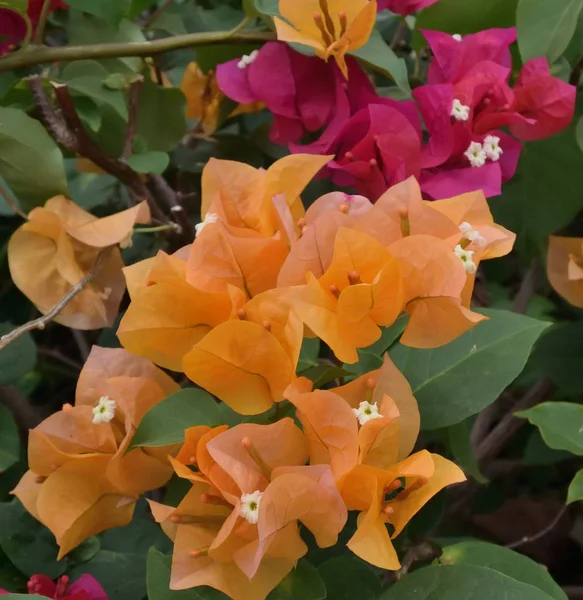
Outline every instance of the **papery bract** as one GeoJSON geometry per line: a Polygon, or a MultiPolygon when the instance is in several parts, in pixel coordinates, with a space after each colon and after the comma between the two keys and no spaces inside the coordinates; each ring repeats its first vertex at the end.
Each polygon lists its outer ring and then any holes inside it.
{"type": "Polygon", "coordinates": [[[388,9],[394,13],[404,16],[408,16],[436,3],[439,0],[378,0],[378,11],[388,9]]]}
{"type": "Polygon", "coordinates": [[[550,236],[547,257],[547,274],[550,282],[555,291],[573,305],[583,309],[583,238],[571,238],[555,236],[550,236]]]}

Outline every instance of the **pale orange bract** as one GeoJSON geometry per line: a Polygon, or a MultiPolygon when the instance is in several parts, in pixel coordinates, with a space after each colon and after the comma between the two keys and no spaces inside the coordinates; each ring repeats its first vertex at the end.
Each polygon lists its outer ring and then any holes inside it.
{"type": "Polygon", "coordinates": [[[583,238],[569,238],[550,235],[547,258],[547,275],[553,288],[572,305],[583,308],[583,238]]]}
{"type": "Polygon", "coordinates": [[[96,329],[110,326],[116,317],[125,288],[122,272],[123,264],[117,244],[125,245],[130,243],[133,226],[137,223],[147,223],[150,219],[150,210],[145,202],[125,211],[100,219],[85,211],[63,196],[58,196],[47,201],[44,207],[34,208],[29,215],[29,220],[16,231],[11,238],[8,249],[8,258],[11,276],[15,284],[33,303],[43,313],[47,313],[60,300],[92,269],[100,253],[104,252],[96,277],[77,294],[53,320],[59,323],[76,329],[96,329]]]}
{"type": "Polygon", "coordinates": [[[375,25],[377,8],[376,0],[303,0],[299,2],[292,0],[279,0],[279,12],[286,21],[274,16],[278,40],[306,45],[315,49],[317,55],[326,60],[333,56],[345,78],[349,78],[345,57],[346,53],[357,49],[365,45],[369,38],[375,25]]]}
{"type": "Polygon", "coordinates": [[[145,413],[162,399],[180,388],[173,380],[147,361],[129,354],[123,350],[94,347],[78,380],[75,406],[66,405],[30,432],[28,459],[30,469],[13,492],[33,515],[52,531],[60,547],[59,557],[63,557],[85,539],[107,529],[128,524],[131,520],[135,504],[141,494],[164,485],[171,476],[172,468],[165,458],[170,448],[138,449],[127,452],[136,429],[145,413]],[[114,408],[107,421],[95,422],[97,409],[105,400],[114,402],[114,408]]]}

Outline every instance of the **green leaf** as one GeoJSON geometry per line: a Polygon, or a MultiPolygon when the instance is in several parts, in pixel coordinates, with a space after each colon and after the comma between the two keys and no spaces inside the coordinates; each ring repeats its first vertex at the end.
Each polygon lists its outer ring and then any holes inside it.
{"type": "Polygon", "coordinates": [[[569,485],[566,504],[570,504],[574,502],[583,500],[583,470],[580,470],[575,476],[570,485],[569,485]]]}
{"type": "Polygon", "coordinates": [[[14,193],[19,199],[23,208],[27,211],[46,202],[48,198],[61,194],[67,194],[67,183],[61,151],[40,123],[27,115],[23,110],[0,107],[0,176],[4,178],[14,193]],[[34,178],[30,175],[34,164],[34,178]]]}
{"type": "Polygon", "coordinates": [[[180,89],[162,88],[152,81],[146,80],[143,87],[139,106],[136,139],[136,143],[141,141],[144,145],[144,150],[166,152],[172,150],[179,142],[186,131],[186,125],[185,112],[186,100],[184,95],[180,89]]]}
{"type": "Polygon", "coordinates": [[[0,473],[4,471],[17,462],[19,458],[19,452],[20,446],[18,430],[11,413],[7,407],[0,405],[0,473]]]}
{"type": "Polygon", "coordinates": [[[318,357],[320,349],[320,340],[317,338],[304,338],[302,344],[297,367],[297,371],[300,372],[317,365],[318,357]]]}
{"type": "Polygon", "coordinates": [[[319,364],[300,373],[301,376],[306,377],[312,381],[315,389],[320,388],[336,379],[343,377],[350,374],[341,367],[331,364],[319,364]]]}
{"type": "Polygon", "coordinates": [[[408,321],[408,317],[402,316],[396,320],[394,324],[389,327],[381,327],[382,332],[381,337],[378,341],[364,349],[368,352],[381,356],[398,340],[406,328],[408,321]]]}
{"type": "Polygon", "coordinates": [[[35,594],[31,595],[27,594],[7,594],[3,596],[3,600],[45,600],[48,598],[45,596],[40,596],[35,594]]]}
{"type": "Polygon", "coordinates": [[[380,596],[379,600],[452,600],[456,599],[479,600],[549,600],[553,597],[530,585],[518,581],[499,572],[489,568],[466,565],[432,566],[420,569],[404,577],[380,596]]]}
{"type": "Polygon", "coordinates": [[[57,561],[58,549],[51,532],[38,522],[27,512],[19,501],[15,499],[9,503],[0,503],[0,546],[13,564],[28,577],[38,573],[42,573],[54,579],[63,574],[67,566],[64,561],[57,561]]]}
{"type": "Polygon", "coordinates": [[[394,346],[389,354],[408,380],[420,407],[422,429],[435,429],[453,425],[480,411],[494,401],[502,392],[522,371],[530,354],[532,347],[542,332],[550,324],[507,311],[489,310],[480,311],[489,318],[446,346],[430,350],[409,348],[399,344],[394,346]]]}
{"type": "Polygon", "coordinates": [[[576,129],[576,137],[577,143],[582,152],[583,150],[583,117],[580,117],[577,122],[576,129]]]}
{"type": "Polygon", "coordinates": [[[481,474],[476,456],[470,440],[470,431],[471,433],[470,421],[467,419],[455,425],[450,426],[447,430],[449,447],[454,457],[465,472],[470,474],[477,482],[484,484],[489,480],[481,474]]]}
{"type": "Polygon", "coordinates": [[[519,0],[517,10],[517,24],[518,44],[523,62],[535,57],[546,56],[550,63],[558,59],[567,47],[575,32],[579,15],[583,7],[583,0],[519,0]]]}
{"type": "Polygon", "coordinates": [[[366,350],[358,350],[359,359],[357,363],[351,364],[346,363],[342,366],[344,370],[352,374],[359,376],[371,371],[379,369],[383,363],[383,358],[366,350]]]}
{"type": "Polygon", "coordinates": [[[378,598],[381,588],[381,580],[368,564],[353,556],[340,556],[328,560],[319,565],[318,569],[326,587],[327,593],[326,600],[373,600],[378,598]]]}
{"type": "Polygon", "coordinates": [[[569,128],[547,139],[526,144],[523,150],[517,171],[513,179],[504,185],[502,196],[491,199],[490,206],[497,222],[517,233],[518,249],[523,253],[532,250],[532,246],[546,242],[545,237],[568,224],[583,207],[583,194],[579,193],[583,186],[583,171],[580,167],[581,154],[575,138],[574,123],[569,128]],[[561,198],[561,202],[549,202],[549,198],[561,198]]]}
{"type": "Polygon", "coordinates": [[[164,152],[155,151],[145,152],[147,153],[133,155],[127,159],[127,163],[138,173],[155,173],[160,174],[164,172],[168,166],[170,161],[169,155],[164,152]]]}
{"type": "Polygon", "coordinates": [[[212,588],[204,586],[180,591],[173,591],[169,589],[171,565],[171,556],[167,556],[163,554],[155,548],[151,548],[148,554],[147,565],[147,588],[148,600],[216,600],[229,599],[226,595],[212,588]]]}
{"type": "Polygon", "coordinates": [[[26,13],[28,6],[28,0],[1,0],[0,5],[3,7],[9,8],[17,12],[22,13],[26,13]]]}
{"type": "Polygon", "coordinates": [[[84,60],[68,64],[63,70],[61,76],[61,80],[73,91],[91,98],[99,106],[106,104],[110,106],[126,121],[128,117],[128,112],[126,102],[124,96],[120,90],[105,86],[104,82],[110,77],[107,70],[98,62],[90,60],[84,60]]]}
{"type": "Polygon", "coordinates": [[[535,367],[548,377],[567,394],[577,394],[583,391],[583,371],[580,367],[583,356],[583,322],[573,322],[553,327],[547,332],[542,337],[533,354],[533,363],[535,367]]]}
{"type": "MultiPolygon", "coordinates": [[[[31,334],[27,332],[0,351],[0,386],[11,384],[17,381],[30,371],[34,369],[36,362],[36,347],[31,334]]],[[[4,335],[10,332],[14,329],[13,325],[6,323],[0,323],[0,336],[4,335]]]]}
{"type": "Polygon", "coordinates": [[[489,0],[485,2],[481,0],[441,0],[421,11],[416,21],[416,29],[413,40],[413,46],[417,48],[425,46],[426,42],[418,31],[423,29],[444,31],[453,34],[458,33],[463,35],[495,27],[510,27],[515,25],[515,17],[518,0],[489,0]]]}
{"type": "Polygon", "coordinates": [[[327,591],[324,582],[320,576],[318,570],[305,559],[300,559],[295,569],[268,595],[267,600],[323,600],[327,598],[327,591]]]}
{"type": "Polygon", "coordinates": [[[398,57],[395,53],[386,43],[383,39],[379,31],[375,29],[366,44],[360,48],[351,52],[351,54],[366,64],[369,68],[382,74],[395,82],[396,85],[405,93],[406,97],[411,97],[411,89],[409,83],[407,66],[405,60],[398,57]]]}
{"type": "Polygon", "coordinates": [[[558,462],[572,458],[572,454],[564,450],[556,450],[549,447],[544,441],[538,429],[534,428],[527,442],[524,450],[523,461],[525,466],[540,466],[556,464],[558,462]]]}
{"type": "Polygon", "coordinates": [[[149,410],[141,421],[132,440],[130,449],[140,446],[151,447],[160,447],[184,441],[184,430],[197,425],[217,426],[220,422],[220,411],[216,402],[208,393],[200,389],[188,388],[179,391],[169,396],[149,410]]]}
{"type": "Polygon", "coordinates": [[[583,457],[583,405],[569,402],[545,402],[527,410],[514,413],[519,417],[527,419],[533,425],[539,428],[542,436],[547,445],[558,450],[565,450],[583,457]]]}
{"type": "Polygon", "coordinates": [[[118,24],[128,9],[129,0],[67,0],[70,7],[99,17],[114,24],[118,24]]]}
{"type": "Polygon", "coordinates": [[[469,565],[489,568],[518,581],[535,587],[557,600],[567,600],[566,595],[549,574],[547,569],[526,556],[504,547],[481,541],[468,541],[445,547],[439,561],[442,565],[469,565]]]}

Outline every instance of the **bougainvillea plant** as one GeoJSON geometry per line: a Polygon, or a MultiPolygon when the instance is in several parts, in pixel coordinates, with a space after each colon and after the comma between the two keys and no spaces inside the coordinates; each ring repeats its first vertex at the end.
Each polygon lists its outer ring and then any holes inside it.
{"type": "Polygon", "coordinates": [[[0,596],[73,600],[456,600],[561,600],[581,597],[583,471],[576,458],[583,455],[583,127],[578,100],[583,72],[583,1],[565,0],[6,0],[0,3],[0,311],[0,596]]]}

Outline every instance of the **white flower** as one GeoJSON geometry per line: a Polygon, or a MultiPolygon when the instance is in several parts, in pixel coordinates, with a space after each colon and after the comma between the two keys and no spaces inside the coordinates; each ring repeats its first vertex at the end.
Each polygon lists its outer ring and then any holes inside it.
{"type": "Polygon", "coordinates": [[[239,515],[247,520],[250,524],[257,524],[259,514],[258,512],[263,494],[261,491],[256,491],[250,494],[243,494],[241,497],[241,505],[239,515]]]}
{"type": "Polygon", "coordinates": [[[476,245],[480,247],[484,247],[487,242],[485,238],[479,234],[479,232],[473,228],[471,224],[467,222],[463,222],[459,225],[459,229],[463,236],[463,237],[472,242],[476,243],[476,245]]]}
{"type": "Polygon", "coordinates": [[[466,121],[469,119],[470,107],[465,105],[461,104],[460,100],[456,98],[453,101],[452,110],[451,108],[450,116],[454,117],[457,121],[466,121]]]}
{"type": "Polygon", "coordinates": [[[258,54],[258,50],[254,50],[250,55],[243,55],[240,60],[237,64],[238,68],[242,70],[248,67],[256,58],[258,54]]]}
{"type": "Polygon", "coordinates": [[[468,148],[464,154],[468,159],[472,167],[482,167],[486,162],[487,155],[481,144],[478,142],[471,142],[468,148]]]}
{"type": "Polygon", "coordinates": [[[455,255],[460,259],[464,267],[464,269],[467,273],[472,274],[476,273],[477,268],[473,260],[474,251],[465,250],[459,245],[457,245],[454,250],[455,255]]]}
{"type": "Polygon", "coordinates": [[[498,161],[503,151],[499,144],[500,138],[496,136],[489,135],[485,137],[483,144],[483,148],[485,152],[487,157],[494,161],[498,161]]]}
{"type": "Polygon", "coordinates": [[[98,403],[92,410],[94,416],[92,421],[94,424],[107,423],[113,420],[114,416],[115,416],[116,402],[108,396],[103,396],[99,399],[98,403]]]}
{"type": "Polygon", "coordinates": [[[352,409],[358,420],[361,425],[363,425],[370,420],[383,417],[383,415],[379,413],[377,403],[372,404],[366,401],[362,401],[359,405],[359,409],[352,409]]]}
{"type": "Polygon", "coordinates": [[[209,224],[218,222],[219,219],[217,213],[207,213],[203,221],[195,225],[196,236],[198,236],[205,227],[209,224]]]}
{"type": "Polygon", "coordinates": [[[452,37],[455,41],[460,42],[462,41],[462,36],[459,34],[453,34],[452,37]]]}

